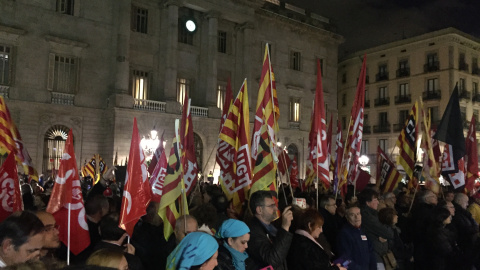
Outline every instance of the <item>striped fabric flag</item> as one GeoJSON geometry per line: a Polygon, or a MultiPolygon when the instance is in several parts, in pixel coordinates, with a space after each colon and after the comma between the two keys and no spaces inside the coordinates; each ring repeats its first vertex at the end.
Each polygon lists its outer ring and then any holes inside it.
{"type": "Polygon", "coordinates": [[[182,122],[180,128],[180,134],[181,146],[182,152],[181,161],[183,168],[183,177],[186,191],[188,195],[193,189],[193,188],[197,182],[198,176],[198,171],[199,171],[196,158],[194,142],[193,126],[192,117],[190,111],[191,105],[191,101],[188,97],[188,93],[185,93],[184,105],[182,115],[182,122]]]}
{"type": "Polygon", "coordinates": [[[0,96],[0,154],[3,155],[8,154],[13,151],[15,155],[16,161],[18,165],[22,165],[25,174],[27,174],[31,180],[34,180],[38,182],[38,174],[33,165],[32,160],[23,142],[19,132],[11,117],[11,115],[3,97],[4,96],[0,96]]]}
{"type": "Polygon", "coordinates": [[[97,183],[101,175],[103,175],[108,169],[108,167],[102,157],[98,154],[94,154],[92,158],[86,163],[82,172],[86,173],[85,177],[86,176],[90,176],[93,180],[93,184],[97,183]],[[99,163],[99,166],[95,165],[99,163]]]}
{"type": "MultiPolygon", "coordinates": [[[[334,194],[338,194],[338,186],[339,174],[338,176],[339,170],[339,166],[342,162],[342,154],[344,150],[343,148],[342,137],[342,128],[340,120],[337,119],[337,131],[336,135],[335,156],[335,163],[334,161],[335,166],[333,176],[334,194]]],[[[346,194],[346,187],[348,186],[344,185],[345,189],[342,193],[346,194]]]]}
{"type": "Polygon", "coordinates": [[[467,151],[466,155],[467,159],[466,166],[466,183],[465,187],[468,192],[472,191],[474,187],[475,181],[478,176],[478,162],[477,149],[476,126],[476,120],[473,114],[470,124],[469,130],[467,134],[466,143],[466,151],[467,151]]]}
{"type": "Polygon", "coordinates": [[[415,102],[414,106],[413,106],[405,123],[405,125],[402,129],[396,143],[399,149],[399,155],[397,159],[397,165],[401,165],[409,179],[413,179],[414,175],[414,171],[416,159],[417,144],[418,136],[418,102],[415,102]]]}
{"type": "Polygon", "coordinates": [[[298,186],[299,188],[298,173],[297,158],[295,155],[291,163],[290,172],[290,181],[293,189],[296,189],[298,186]]]}
{"type": "Polygon", "coordinates": [[[175,123],[175,132],[176,136],[174,137],[168,162],[167,172],[164,183],[163,192],[160,203],[158,213],[164,223],[164,236],[167,241],[173,232],[176,221],[181,215],[188,214],[188,206],[186,201],[185,188],[183,180],[183,170],[180,159],[181,157],[181,150],[179,146],[179,120],[177,119],[175,123]]]}
{"type": "Polygon", "coordinates": [[[448,144],[445,144],[442,159],[442,174],[450,183],[453,187],[456,192],[463,192],[466,184],[465,171],[465,167],[464,156],[457,161],[455,161],[454,153],[455,151],[452,145],[448,144]]]}
{"type": "Polygon", "coordinates": [[[164,137],[165,129],[162,133],[159,145],[158,146],[155,151],[150,163],[148,167],[148,172],[151,177],[153,173],[157,164],[160,159],[163,152],[164,152],[164,148],[163,144],[164,140],[164,137]]]}
{"type": "Polygon", "coordinates": [[[279,113],[279,109],[273,70],[271,65],[268,44],[266,44],[261,78],[257,101],[252,143],[252,153],[251,158],[254,165],[252,187],[250,194],[258,190],[276,190],[275,183],[276,167],[277,165],[274,159],[276,159],[275,153],[276,147],[276,134],[279,129],[278,125],[279,113]]]}
{"type": "Polygon", "coordinates": [[[346,190],[346,185],[355,179],[358,163],[358,159],[360,155],[361,145],[363,133],[364,109],[365,90],[366,68],[366,55],[364,55],[362,66],[358,81],[355,98],[352,108],[347,137],[344,146],[344,151],[339,174],[339,185],[338,187],[342,192],[346,190]]]}
{"type": "MultiPolygon", "coordinates": [[[[230,158],[228,155],[229,152],[224,150],[228,149],[226,142],[218,138],[218,146],[216,154],[216,163],[219,164],[220,171],[230,171],[228,166],[231,165],[230,158]]],[[[230,78],[228,78],[226,89],[226,93],[223,108],[222,116],[220,125],[219,134],[221,133],[224,123],[227,118],[227,116],[233,101],[233,95],[231,85],[230,78]]],[[[220,184],[222,181],[222,175],[220,172],[219,180],[220,184]]]]}
{"type": "Polygon", "coordinates": [[[397,187],[398,183],[402,180],[402,176],[397,170],[395,165],[388,157],[378,145],[377,152],[377,167],[376,184],[382,193],[391,192],[397,187]]]}
{"type": "Polygon", "coordinates": [[[420,103],[423,121],[422,122],[423,127],[422,130],[422,138],[423,160],[423,171],[422,169],[423,176],[426,180],[426,187],[434,192],[438,194],[440,186],[439,175],[439,169],[433,150],[432,140],[430,136],[431,132],[431,122],[430,113],[426,114],[425,111],[424,105],[422,100],[420,100],[420,103]]]}
{"type": "Polygon", "coordinates": [[[307,182],[311,183],[313,179],[310,177],[318,178],[328,191],[330,186],[329,171],[329,159],[327,137],[326,115],[324,105],[323,90],[319,59],[317,62],[317,78],[315,98],[312,118],[311,123],[311,127],[309,135],[309,154],[308,159],[312,165],[314,173],[310,173],[307,182]]]}
{"type": "Polygon", "coordinates": [[[221,159],[220,164],[222,164],[220,173],[221,179],[220,183],[224,192],[229,200],[233,200],[233,205],[239,214],[241,212],[242,204],[246,200],[252,177],[252,170],[250,154],[249,125],[249,108],[247,86],[246,78],[234,102],[230,107],[228,114],[221,131],[219,135],[220,142],[217,154],[217,158],[221,159]]]}

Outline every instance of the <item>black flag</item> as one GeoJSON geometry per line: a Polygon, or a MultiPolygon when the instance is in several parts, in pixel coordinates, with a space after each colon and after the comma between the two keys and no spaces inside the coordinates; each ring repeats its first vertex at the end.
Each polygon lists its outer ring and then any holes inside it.
{"type": "Polygon", "coordinates": [[[461,116],[458,94],[458,85],[456,84],[439,125],[437,131],[434,136],[434,139],[436,139],[452,146],[453,153],[449,153],[452,155],[456,171],[458,171],[458,167],[457,163],[464,156],[466,151],[465,144],[465,140],[463,130],[463,120],[461,116]]]}

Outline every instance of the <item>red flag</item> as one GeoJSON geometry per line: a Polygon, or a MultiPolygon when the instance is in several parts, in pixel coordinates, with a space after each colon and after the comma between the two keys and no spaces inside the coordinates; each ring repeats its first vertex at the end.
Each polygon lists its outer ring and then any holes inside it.
{"type": "MultiPolygon", "coordinates": [[[[225,148],[228,148],[225,141],[224,141],[219,138],[218,141],[218,146],[216,154],[216,163],[220,165],[220,170],[225,172],[230,171],[228,163],[230,163],[228,153],[228,151],[225,151],[225,148]]],[[[225,122],[227,118],[228,113],[233,101],[233,95],[231,85],[230,78],[228,78],[226,90],[225,100],[224,100],[222,116],[221,120],[219,133],[221,133],[225,122]]],[[[220,173],[220,177],[222,177],[221,175],[220,173]]]]}
{"type": "Polygon", "coordinates": [[[284,175],[290,166],[291,162],[286,150],[282,150],[282,151],[278,156],[279,163],[278,168],[279,172],[284,175]]]}
{"type": "MultiPolygon", "coordinates": [[[[152,191],[152,201],[156,202],[160,202],[163,194],[163,189],[165,178],[167,171],[168,162],[167,160],[165,151],[162,151],[160,155],[159,161],[158,161],[152,174],[150,180],[150,184],[152,191]]],[[[163,144],[163,135],[161,143],[163,144]]]]}
{"type": "Polygon", "coordinates": [[[463,157],[455,162],[454,151],[451,144],[445,144],[444,151],[442,159],[442,174],[449,180],[453,187],[457,191],[463,191],[465,184],[465,174],[464,170],[465,168],[464,161],[463,157]],[[454,169],[458,167],[458,170],[454,169]]]}
{"type": "Polygon", "coordinates": [[[347,137],[346,141],[344,145],[344,150],[340,172],[339,187],[343,192],[343,186],[347,185],[347,181],[351,181],[354,176],[355,178],[358,164],[358,158],[360,155],[361,145],[363,133],[364,107],[365,89],[366,67],[366,55],[364,55],[362,66],[357,86],[355,98],[352,108],[347,137]]]}
{"type": "Polygon", "coordinates": [[[317,61],[317,80],[315,98],[310,132],[309,135],[309,154],[308,159],[312,166],[315,173],[311,173],[307,182],[312,183],[312,177],[317,177],[324,185],[327,190],[330,187],[328,150],[327,137],[326,117],[324,105],[323,90],[319,59],[317,61]]]}
{"type": "Polygon", "coordinates": [[[139,133],[138,131],[136,118],[134,118],[132,137],[129,155],[129,162],[127,166],[127,172],[122,200],[121,210],[119,222],[119,227],[125,230],[129,236],[132,236],[133,230],[135,225],[139,219],[141,217],[146,214],[146,209],[151,199],[151,192],[148,180],[147,179],[147,168],[145,162],[145,156],[140,145],[139,133]]]}
{"type": "Polygon", "coordinates": [[[151,161],[148,167],[148,171],[150,176],[152,176],[155,168],[159,159],[160,159],[161,154],[164,152],[164,148],[163,144],[164,140],[164,136],[165,130],[164,130],[161,136],[160,142],[156,150],[155,151],[151,161]]]}
{"type": "Polygon", "coordinates": [[[18,178],[17,167],[15,160],[15,156],[12,151],[7,157],[5,161],[0,169],[0,199],[1,203],[0,212],[0,223],[11,214],[14,212],[21,211],[23,210],[23,204],[21,192],[18,178]]]}
{"type": "Polygon", "coordinates": [[[332,142],[331,144],[332,138],[333,120],[333,115],[331,114],[330,120],[328,124],[327,139],[327,148],[328,156],[332,155],[331,154],[331,148],[332,142]]]}
{"type": "Polygon", "coordinates": [[[371,178],[371,176],[368,172],[363,170],[364,169],[359,169],[358,171],[357,169],[357,174],[355,182],[355,187],[358,192],[361,192],[368,184],[371,178]]]}
{"type": "Polygon", "coordinates": [[[52,191],[49,203],[46,210],[54,216],[56,221],[59,226],[59,238],[64,244],[68,246],[68,213],[70,204],[70,249],[75,256],[90,245],[90,238],[87,225],[83,200],[79,177],[73,144],[73,133],[70,129],[68,136],[62,158],[61,158],[57,176],[55,179],[55,184],[52,191]]]}
{"type": "Polygon", "coordinates": [[[467,160],[466,169],[466,186],[467,191],[472,191],[474,187],[475,181],[478,175],[478,162],[477,149],[476,126],[476,120],[473,114],[472,117],[469,129],[466,140],[467,160]]]}
{"type": "Polygon", "coordinates": [[[188,95],[186,92],[185,96],[183,109],[182,116],[182,121],[180,129],[180,137],[182,150],[182,154],[181,161],[183,168],[183,176],[184,180],[185,188],[187,195],[191,192],[197,181],[198,168],[195,151],[194,145],[194,141],[193,126],[192,117],[190,111],[190,99],[188,99],[188,95]]]}
{"type": "Polygon", "coordinates": [[[299,185],[298,178],[297,180],[298,172],[297,160],[296,155],[291,163],[290,174],[290,179],[292,188],[296,189],[299,185]]]}

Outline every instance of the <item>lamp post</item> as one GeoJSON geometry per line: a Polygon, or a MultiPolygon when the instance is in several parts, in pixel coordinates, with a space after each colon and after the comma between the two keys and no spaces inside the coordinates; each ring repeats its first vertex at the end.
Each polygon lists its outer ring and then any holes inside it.
{"type": "Polygon", "coordinates": [[[369,171],[366,165],[369,163],[369,159],[368,156],[364,155],[361,155],[359,158],[359,162],[361,166],[361,169],[365,171],[369,171]]]}
{"type": "Polygon", "coordinates": [[[155,151],[158,147],[160,142],[158,138],[158,132],[157,132],[154,127],[147,136],[147,138],[143,137],[140,143],[145,155],[145,159],[147,160],[151,160],[155,151]]]}

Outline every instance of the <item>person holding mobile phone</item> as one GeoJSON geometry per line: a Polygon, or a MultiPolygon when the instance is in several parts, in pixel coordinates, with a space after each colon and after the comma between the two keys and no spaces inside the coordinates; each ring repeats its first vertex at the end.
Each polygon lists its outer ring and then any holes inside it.
{"type": "Polygon", "coordinates": [[[297,224],[298,228],[295,232],[289,252],[287,257],[287,261],[289,269],[308,270],[312,269],[329,270],[345,270],[346,268],[339,263],[337,264],[332,264],[329,259],[329,257],[323,246],[315,240],[322,232],[322,227],[324,223],[323,217],[314,209],[306,209],[300,216],[297,224]]]}

